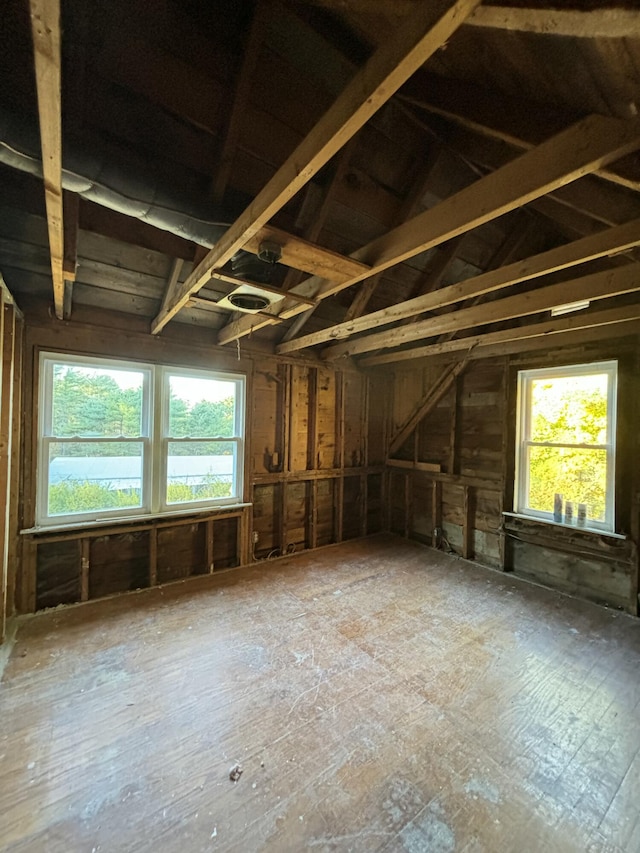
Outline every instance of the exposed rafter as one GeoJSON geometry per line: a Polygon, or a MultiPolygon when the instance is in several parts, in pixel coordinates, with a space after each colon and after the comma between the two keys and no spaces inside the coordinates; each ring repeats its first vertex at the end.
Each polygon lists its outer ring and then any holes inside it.
{"type": "Polygon", "coordinates": [[[600,258],[616,254],[640,243],[640,218],[623,225],[609,229],[494,270],[410,300],[380,310],[348,323],[342,323],[307,336],[280,348],[283,353],[291,351],[296,347],[307,347],[328,341],[341,339],[357,333],[445,307],[458,302],[501,290],[523,282],[600,258]]]}
{"type": "MultiPolygon", "coordinates": [[[[555,109],[519,98],[512,98],[502,94],[497,94],[473,83],[458,81],[422,71],[404,85],[398,96],[404,100],[454,122],[460,126],[480,135],[503,142],[519,151],[531,149],[579,118],[578,114],[571,116],[565,110],[555,109]]],[[[598,171],[598,176],[610,182],[625,186],[636,191],[640,189],[640,170],[637,163],[624,161],[598,171]]],[[[632,118],[631,111],[627,113],[620,118],[632,118]]]]}
{"type": "Polygon", "coordinates": [[[55,312],[58,318],[63,318],[64,306],[65,278],[63,269],[64,243],[62,177],[61,59],[60,22],[60,9],[59,0],[30,0],[30,7],[40,130],[43,172],[55,312]]]}
{"type": "MultiPolygon", "coordinates": [[[[357,137],[353,137],[348,144],[343,148],[338,156],[333,176],[323,195],[322,201],[307,231],[306,238],[314,241],[318,239],[326,220],[336,191],[345,176],[356,142],[357,137]]],[[[295,323],[285,332],[282,340],[285,341],[295,337],[313,315],[316,305],[297,316],[295,323]]],[[[284,282],[283,289],[288,291],[301,281],[301,277],[298,271],[290,269],[284,282]]]]}
{"type": "Polygon", "coordinates": [[[258,0],[245,46],[243,62],[237,80],[223,144],[220,153],[217,170],[212,185],[211,194],[214,201],[221,205],[226,190],[232,166],[240,131],[241,118],[249,100],[251,84],[257,61],[260,48],[264,39],[268,16],[272,11],[264,0],[258,0]]]}
{"type": "MultiPolygon", "coordinates": [[[[465,22],[468,26],[578,38],[619,38],[636,37],[640,35],[640,16],[637,11],[626,8],[607,8],[587,10],[572,9],[558,10],[556,3],[549,8],[528,8],[505,6],[480,6],[465,22]]],[[[343,12],[383,15],[396,19],[409,14],[422,0],[304,0],[309,5],[314,5],[343,12]]]]}
{"type": "MultiPolygon", "coordinates": [[[[438,143],[433,143],[420,174],[413,184],[398,213],[396,225],[401,224],[414,216],[418,210],[431,178],[442,153],[442,146],[438,143]]],[[[346,313],[345,320],[351,320],[363,315],[370,300],[382,277],[382,272],[361,284],[346,313]]]]}
{"type": "Polygon", "coordinates": [[[640,291],[640,264],[631,264],[620,268],[592,274],[576,279],[531,290],[524,293],[505,297],[490,303],[463,309],[420,321],[412,325],[395,328],[338,344],[323,351],[323,357],[330,358],[354,355],[379,349],[392,348],[443,333],[472,328],[490,323],[506,321],[550,310],[557,305],[583,300],[593,300],[640,291]]]}
{"type": "Polygon", "coordinates": [[[369,367],[415,360],[419,358],[439,356],[457,352],[468,353],[469,357],[486,357],[485,347],[504,346],[504,351],[517,351],[519,345],[532,338],[548,338],[550,347],[558,336],[574,331],[606,326],[616,326],[615,333],[625,334],[637,332],[640,324],[640,304],[607,309],[595,312],[584,311],[537,323],[434,344],[416,347],[409,350],[366,357],[359,360],[359,365],[369,367]],[[628,330],[624,324],[629,324],[628,330]]]}
{"type": "Polygon", "coordinates": [[[469,25],[488,28],[578,38],[624,38],[640,36],[640,14],[635,10],[619,8],[584,10],[575,9],[561,10],[554,8],[521,8],[493,6],[482,6],[466,21],[469,25]]]}
{"type": "MultiPolygon", "coordinates": [[[[371,264],[370,272],[340,286],[314,277],[299,285],[295,291],[323,299],[349,286],[496,218],[573,181],[640,147],[640,120],[630,122],[594,115],[574,125],[543,144],[469,186],[353,253],[350,257],[371,264]]],[[[258,319],[249,317],[229,323],[218,335],[218,343],[225,344],[264,326],[299,313],[299,309],[290,307],[285,301],[283,308],[270,319],[264,315],[258,319]]]]}
{"type": "Polygon", "coordinates": [[[186,303],[191,295],[201,288],[209,278],[211,271],[222,266],[278,212],[365,123],[457,28],[477,5],[480,0],[438,0],[418,8],[355,76],[334,104],[292,154],[245,211],[228,230],[178,290],[173,301],[162,310],[152,324],[152,332],[157,334],[186,303]]]}

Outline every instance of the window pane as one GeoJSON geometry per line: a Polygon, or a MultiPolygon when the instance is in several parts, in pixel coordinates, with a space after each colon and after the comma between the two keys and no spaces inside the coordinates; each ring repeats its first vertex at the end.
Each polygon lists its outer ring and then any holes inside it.
{"type": "Polygon", "coordinates": [[[587,519],[601,522],[605,521],[606,485],[606,450],[597,450],[566,448],[529,447],[529,491],[527,507],[535,510],[552,513],[554,509],[554,493],[562,494],[563,500],[573,502],[574,523],[577,516],[578,504],[583,503],[587,505],[587,519]]]}
{"type": "Polygon", "coordinates": [[[174,438],[189,437],[231,437],[235,435],[236,382],[177,375],[171,375],[169,379],[170,391],[169,436],[174,438]]]}
{"type": "Polygon", "coordinates": [[[218,498],[226,498],[234,496],[234,474],[236,463],[236,442],[168,442],[167,488],[167,503],[172,504],[218,498]]]}
{"type": "Polygon", "coordinates": [[[65,443],[53,442],[49,446],[49,480],[48,513],[53,516],[85,512],[94,512],[120,508],[142,507],[142,468],[143,446],[141,442],[96,443],[82,442],[65,443]]]}
{"type": "Polygon", "coordinates": [[[96,368],[58,363],[53,365],[52,416],[52,435],[59,437],[133,437],[142,435],[142,408],[144,372],[96,368]]]}
{"type": "Polygon", "coordinates": [[[604,373],[540,379],[532,379],[531,384],[531,440],[536,442],[579,443],[607,444],[607,392],[608,376],[604,373]]]}

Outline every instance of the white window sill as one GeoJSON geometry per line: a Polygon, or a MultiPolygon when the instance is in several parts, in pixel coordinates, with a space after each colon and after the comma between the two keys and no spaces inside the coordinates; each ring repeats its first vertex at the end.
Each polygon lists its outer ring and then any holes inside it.
{"type": "Polygon", "coordinates": [[[561,528],[580,533],[584,533],[622,540],[628,540],[627,534],[621,534],[586,526],[581,528],[575,524],[567,524],[521,513],[509,512],[504,511],[502,515],[508,517],[514,518],[529,522],[537,523],[555,528],[561,528]]]}
{"type": "Polygon", "coordinates": [[[193,516],[195,521],[201,516],[209,516],[237,510],[252,506],[252,503],[235,503],[203,508],[179,510],[161,513],[153,513],[137,515],[129,515],[49,525],[42,525],[20,530],[20,535],[32,535],[79,530],[127,525],[133,525],[141,523],[170,521],[188,516],[193,516]]]}

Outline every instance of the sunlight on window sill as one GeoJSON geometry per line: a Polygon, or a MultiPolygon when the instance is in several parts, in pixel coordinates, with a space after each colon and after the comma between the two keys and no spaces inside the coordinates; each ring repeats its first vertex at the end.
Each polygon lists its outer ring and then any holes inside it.
{"type": "Polygon", "coordinates": [[[521,513],[504,511],[502,515],[509,518],[519,519],[524,521],[542,524],[548,527],[564,529],[574,532],[625,540],[629,537],[625,534],[621,534],[592,527],[587,526],[583,527],[579,527],[575,524],[568,524],[521,513]]]}

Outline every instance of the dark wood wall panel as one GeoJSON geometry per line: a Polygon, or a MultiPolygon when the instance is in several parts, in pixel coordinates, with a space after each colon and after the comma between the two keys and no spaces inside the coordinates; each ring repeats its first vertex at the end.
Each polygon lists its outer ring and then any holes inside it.
{"type": "Polygon", "coordinates": [[[193,575],[207,572],[205,539],[206,535],[206,526],[202,522],[176,527],[163,528],[158,530],[157,553],[157,576],[160,583],[181,579],[193,575]]]}
{"type": "MultiPolygon", "coordinates": [[[[638,560],[637,551],[640,474],[636,461],[638,457],[637,403],[639,350],[628,343],[620,349],[608,343],[590,345],[573,351],[473,361],[403,445],[390,463],[387,521],[391,531],[418,539],[483,563],[598,602],[638,612],[638,560]],[[571,538],[564,529],[538,523],[529,524],[525,530],[502,511],[512,508],[515,442],[515,401],[517,369],[594,361],[618,358],[619,376],[616,493],[617,530],[630,535],[625,541],[589,534],[583,543],[571,538]],[[443,536],[432,535],[439,524],[443,536]]],[[[419,403],[443,368],[442,363],[401,367],[394,372],[393,409],[389,418],[392,430],[397,429],[419,403]]]]}
{"type": "Polygon", "coordinates": [[[149,585],[149,531],[135,532],[97,538],[90,543],[89,556],[89,598],[96,598],[115,593],[138,589],[149,585]]]}
{"type": "Polygon", "coordinates": [[[240,565],[239,540],[239,517],[221,519],[213,526],[213,569],[216,570],[230,568],[240,565]]]}
{"type": "Polygon", "coordinates": [[[79,541],[54,542],[41,545],[37,548],[36,568],[36,605],[38,609],[79,601],[81,592],[80,576],[81,570],[81,558],[79,541]]]}

